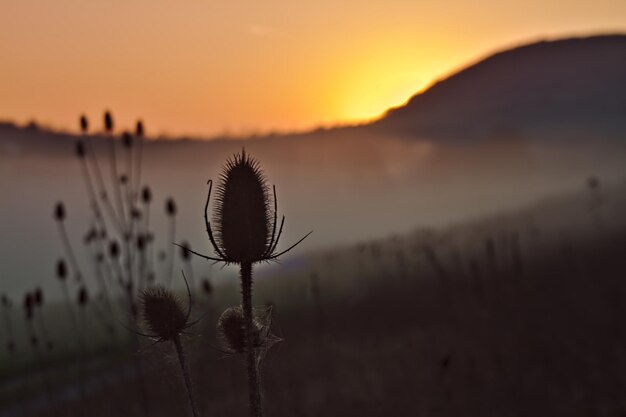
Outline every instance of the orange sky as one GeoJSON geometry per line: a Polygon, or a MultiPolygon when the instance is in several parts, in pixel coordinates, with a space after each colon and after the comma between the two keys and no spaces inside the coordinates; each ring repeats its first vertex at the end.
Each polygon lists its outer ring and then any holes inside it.
{"type": "Polygon", "coordinates": [[[105,0],[0,0],[0,118],[26,122],[33,119],[52,127],[75,130],[80,112],[99,118],[104,108],[111,108],[121,125],[129,125],[137,116],[145,119],[149,133],[208,135],[221,133],[242,134],[258,131],[303,129],[315,126],[357,121],[375,117],[391,106],[398,105],[437,78],[498,49],[544,37],[605,32],[626,31],[626,0],[528,0],[515,3],[491,0],[460,1],[370,0],[265,1],[251,0],[105,0]]]}

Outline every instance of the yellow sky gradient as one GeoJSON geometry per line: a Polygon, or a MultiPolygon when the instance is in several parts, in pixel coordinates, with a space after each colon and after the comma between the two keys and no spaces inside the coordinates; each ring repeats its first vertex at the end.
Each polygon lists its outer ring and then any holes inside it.
{"type": "Polygon", "coordinates": [[[541,38],[607,32],[626,31],[626,1],[620,0],[527,0],[516,3],[484,0],[471,1],[451,0],[434,2],[401,0],[339,1],[186,0],[182,1],[144,0],[0,0],[0,120],[14,120],[22,124],[32,119],[55,128],[75,130],[80,112],[99,118],[105,108],[111,109],[122,126],[129,126],[138,116],[144,119],[150,134],[209,136],[226,132],[239,135],[255,132],[301,130],[317,126],[368,120],[401,103],[439,78],[496,50],[541,38]]]}

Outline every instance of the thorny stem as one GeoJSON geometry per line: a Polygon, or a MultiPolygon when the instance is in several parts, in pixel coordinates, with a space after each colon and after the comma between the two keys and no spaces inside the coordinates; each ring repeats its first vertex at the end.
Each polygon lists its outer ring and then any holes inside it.
{"type": "Polygon", "coordinates": [[[256,353],[253,342],[253,323],[252,300],[252,264],[249,262],[242,262],[240,267],[242,290],[242,303],[245,326],[244,328],[245,336],[247,370],[249,386],[249,404],[251,417],[263,417],[261,392],[258,371],[256,353]]]}
{"type": "Polygon", "coordinates": [[[192,390],[192,386],[190,378],[190,374],[187,366],[184,351],[179,336],[176,336],[173,340],[177,353],[184,379],[189,401],[194,417],[199,417],[199,413],[195,402],[192,390]]]}

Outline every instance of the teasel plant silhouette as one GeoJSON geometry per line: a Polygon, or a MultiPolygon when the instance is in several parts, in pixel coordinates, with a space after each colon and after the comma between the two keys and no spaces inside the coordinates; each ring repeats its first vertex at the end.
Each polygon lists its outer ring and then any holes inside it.
{"type": "MultiPolygon", "coordinates": [[[[145,134],[143,122],[138,120],[133,131],[116,132],[113,115],[107,110],[103,118],[103,130],[91,134],[88,118],[84,115],[79,118],[80,136],[76,142],[74,150],[84,184],[91,217],[88,229],[82,240],[82,251],[89,255],[88,264],[80,265],[76,249],[72,244],[67,226],[67,211],[63,201],[56,204],[54,212],[64,250],[63,279],[59,277],[67,299],[74,308],[73,321],[83,338],[81,351],[85,352],[87,343],[84,319],[87,312],[91,310],[107,331],[105,342],[110,342],[111,347],[117,346],[115,327],[120,316],[129,315],[135,323],[139,318],[140,293],[158,281],[169,286],[173,272],[175,257],[173,242],[176,237],[177,206],[173,198],[165,199],[164,214],[168,220],[169,233],[161,240],[168,242],[169,251],[164,251],[165,268],[156,266],[155,257],[156,237],[151,225],[154,201],[152,189],[145,183],[142,174],[145,134]],[[94,281],[97,287],[87,286],[94,281]],[[75,277],[71,281],[65,277],[75,277]]],[[[145,415],[150,415],[144,368],[141,357],[134,354],[134,363],[138,381],[139,396],[145,415]]],[[[135,345],[140,344],[140,338],[134,337],[129,341],[135,345]]]]}
{"type": "Polygon", "coordinates": [[[259,349],[255,340],[255,319],[252,304],[253,274],[253,265],[257,263],[275,261],[301,243],[312,231],[307,234],[285,250],[278,252],[277,248],[283,229],[285,217],[278,223],[276,188],[273,186],[273,204],[272,204],[266,178],[257,160],[251,157],[242,149],[241,153],[237,153],[227,160],[220,177],[216,192],[217,196],[213,213],[214,231],[209,220],[208,211],[213,181],[208,182],[209,188],[204,209],[206,231],[214,251],[214,256],[207,256],[187,248],[189,252],[216,263],[239,265],[241,284],[241,308],[249,392],[249,407],[251,417],[259,417],[263,415],[259,362],[259,349]]]}
{"type": "Polygon", "coordinates": [[[194,417],[200,416],[194,394],[190,371],[181,339],[181,335],[190,333],[186,331],[200,320],[189,321],[192,309],[192,296],[188,282],[183,271],[188,297],[186,309],[173,291],[160,285],[144,289],[140,296],[140,315],[142,323],[149,333],[144,333],[128,328],[134,333],[154,340],[153,344],[170,342],[174,345],[180,365],[191,410],[194,417]]]}
{"type": "MultiPolygon", "coordinates": [[[[91,225],[83,240],[84,245],[90,256],[91,270],[88,275],[93,275],[98,286],[98,293],[94,293],[94,308],[98,309],[95,313],[106,321],[106,329],[114,338],[115,330],[112,320],[106,319],[114,316],[116,292],[121,294],[130,313],[136,318],[137,312],[137,295],[145,288],[155,283],[158,278],[169,286],[174,266],[173,246],[169,244],[170,251],[165,256],[168,265],[157,274],[154,259],[155,236],[150,227],[150,218],[153,196],[151,188],[142,182],[142,162],[143,158],[144,126],[141,121],[137,121],[134,133],[126,131],[116,136],[114,129],[114,118],[107,110],[104,114],[103,140],[97,140],[95,135],[90,134],[88,118],[84,115],[78,120],[82,134],[75,147],[75,154],[78,159],[92,216],[91,225]],[[107,152],[104,159],[100,158],[98,150],[107,152]],[[107,173],[110,177],[107,182],[107,173]]],[[[55,215],[69,268],[79,286],[85,287],[84,277],[66,227],[66,206],[60,201],[55,207],[55,215]]],[[[165,211],[169,225],[169,243],[175,240],[177,207],[172,197],[165,200],[165,211]]]]}

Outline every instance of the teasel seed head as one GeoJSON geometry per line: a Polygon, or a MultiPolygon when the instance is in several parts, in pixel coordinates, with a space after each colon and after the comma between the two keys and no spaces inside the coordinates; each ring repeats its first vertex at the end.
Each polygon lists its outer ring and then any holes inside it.
{"type": "Polygon", "coordinates": [[[110,134],[113,130],[113,119],[111,113],[107,110],[104,115],[104,123],[105,131],[110,134]]]}
{"type": "MultiPolygon", "coordinates": [[[[243,309],[239,306],[236,306],[227,308],[220,316],[217,325],[217,336],[220,346],[225,352],[234,354],[245,352],[246,345],[245,329],[245,322],[243,313],[243,309]]],[[[260,346],[262,328],[264,328],[256,316],[253,320],[252,338],[255,348],[260,346]]]]}
{"type": "Polygon", "coordinates": [[[137,137],[143,137],[144,133],[144,126],[142,121],[140,120],[138,120],[136,124],[136,128],[135,133],[137,137]]]}
{"type": "Polygon", "coordinates": [[[85,134],[88,132],[88,120],[86,116],[84,114],[80,116],[80,122],[79,120],[80,128],[82,133],[85,134]]]}
{"type": "Polygon", "coordinates": [[[54,213],[55,220],[62,222],[65,220],[66,214],[65,207],[63,203],[64,202],[57,202],[54,213]]]}
{"type": "Polygon", "coordinates": [[[236,262],[256,262],[263,259],[271,240],[271,220],[273,212],[266,180],[257,161],[249,156],[243,151],[229,159],[220,177],[220,181],[217,187],[217,194],[214,215],[214,220],[216,227],[216,241],[225,257],[236,262]]]}
{"type": "Polygon", "coordinates": [[[172,198],[168,198],[166,201],[166,214],[169,216],[175,216],[177,211],[176,203],[175,202],[172,198]]]}
{"type": "Polygon", "coordinates": [[[142,195],[141,193],[142,200],[144,204],[148,204],[151,202],[152,198],[152,194],[151,190],[149,186],[144,186],[142,190],[142,195]]]}
{"type": "Polygon", "coordinates": [[[79,306],[84,307],[88,304],[89,300],[89,296],[86,288],[84,286],[80,288],[78,295],[78,304],[79,306]]]}
{"type": "Polygon", "coordinates": [[[56,274],[57,278],[61,281],[65,281],[67,277],[68,271],[67,269],[67,265],[64,259],[60,259],[57,261],[56,268],[56,274]]]}
{"type": "MultiPolygon", "coordinates": [[[[245,321],[242,306],[233,306],[225,310],[219,317],[216,330],[217,334],[217,338],[221,348],[225,353],[232,354],[242,353],[246,351],[245,321]]],[[[258,349],[259,361],[266,351],[270,349],[274,344],[283,340],[271,333],[272,313],[272,308],[267,308],[261,315],[254,311],[252,326],[252,336],[254,349],[258,349]]]]}
{"type": "Polygon", "coordinates": [[[143,291],[141,295],[141,317],[145,325],[155,338],[163,340],[174,340],[185,328],[187,324],[188,316],[180,301],[173,292],[161,286],[151,287],[143,291]]]}
{"type": "Polygon", "coordinates": [[[109,245],[109,254],[111,258],[116,259],[117,259],[120,253],[120,251],[119,244],[116,242],[118,241],[111,241],[109,245]]]}
{"type": "Polygon", "coordinates": [[[278,224],[276,190],[273,186],[273,206],[270,202],[269,190],[264,176],[257,161],[246,155],[245,149],[228,160],[220,177],[213,215],[214,229],[208,219],[208,211],[213,181],[208,182],[209,188],[205,205],[205,222],[207,234],[215,252],[215,256],[207,256],[194,251],[192,253],[205,259],[226,264],[234,263],[242,265],[275,260],[298,245],[312,233],[311,231],[287,249],[280,252],[276,251],[283,229],[285,215],[278,224]]]}
{"type": "Polygon", "coordinates": [[[189,261],[191,256],[190,247],[188,243],[189,242],[184,241],[180,246],[180,253],[181,259],[185,262],[189,261]]]}

